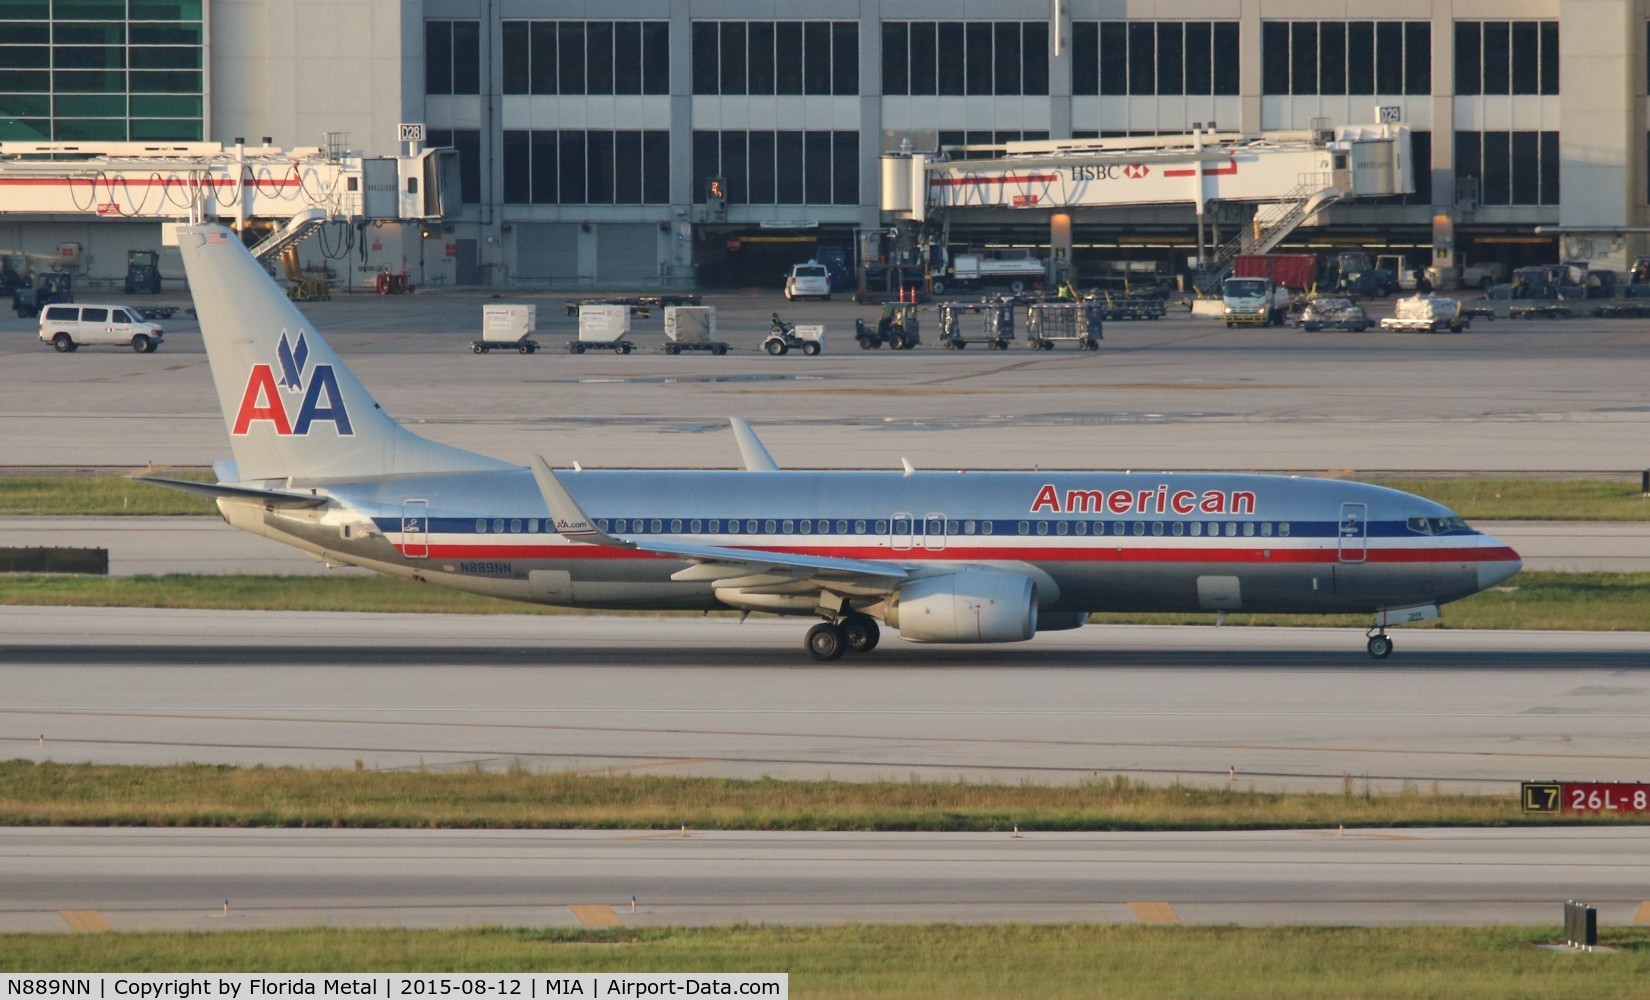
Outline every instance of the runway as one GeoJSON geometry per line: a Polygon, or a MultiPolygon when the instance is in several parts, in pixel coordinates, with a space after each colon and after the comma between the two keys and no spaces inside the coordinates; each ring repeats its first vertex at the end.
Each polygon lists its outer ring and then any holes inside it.
{"type": "Polygon", "coordinates": [[[1398,631],[1392,660],[1371,661],[1357,629],[1090,627],[1005,646],[937,647],[890,641],[869,657],[817,664],[801,649],[802,622],[735,618],[254,613],[128,609],[0,608],[0,677],[7,694],[0,716],[0,756],[34,759],[142,763],[202,762],[383,768],[525,767],[547,771],[630,771],[746,777],[1073,782],[1119,774],[1160,784],[1179,781],[1249,788],[1340,790],[1347,775],[1359,786],[1509,792],[1523,779],[1640,780],[1650,771],[1650,634],[1398,631]]]}
{"type": "Polygon", "coordinates": [[[299,925],[504,926],[704,925],[749,922],[810,925],[855,922],[1128,922],[1224,924],[1558,924],[1564,900],[1581,899],[1597,907],[1601,927],[1630,923],[1641,910],[1650,873],[1650,830],[1635,828],[1516,830],[1289,831],[1194,833],[863,834],[591,831],[390,831],[11,828],[0,830],[0,879],[6,886],[0,931],[60,931],[77,928],[239,930],[299,925]]]}

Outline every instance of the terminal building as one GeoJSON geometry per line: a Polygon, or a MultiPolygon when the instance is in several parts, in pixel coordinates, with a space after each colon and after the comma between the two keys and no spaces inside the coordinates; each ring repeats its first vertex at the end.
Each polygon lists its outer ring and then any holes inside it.
{"type": "MultiPolygon", "coordinates": [[[[1334,203],[1293,234],[1296,245],[1391,248],[1448,272],[1466,262],[1537,263],[1571,255],[1618,262],[1640,252],[1650,213],[1650,127],[1646,100],[1650,13],[1640,0],[1395,0],[1330,4],[1300,0],[1031,0],[990,4],[944,0],[313,0],[0,0],[0,157],[9,143],[258,143],[311,147],[333,132],[366,156],[405,153],[402,125],[423,125],[423,143],[459,150],[459,202],[441,222],[377,226],[352,267],[409,266],[419,284],[776,287],[789,263],[861,245],[864,234],[885,229],[881,157],[890,150],[1035,141],[1146,139],[1204,130],[1249,133],[1367,124],[1386,108],[1410,128],[1414,193],[1334,203]]],[[[1127,265],[1180,272],[1198,242],[1190,204],[1083,208],[1068,213],[1070,258],[1081,276],[1127,265]]],[[[42,250],[68,239],[83,243],[113,276],[127,246],[157,246],[155,223],[21,212],[0,177],[0,249],[42,250]]],[[[1030,205],[949,209],[947,239],[954,245],[1049,251],[1051,210],[1030,205]]],[[[1253,206],[1210,204],[1211,223],[1243,228],[1253,206]]]]}

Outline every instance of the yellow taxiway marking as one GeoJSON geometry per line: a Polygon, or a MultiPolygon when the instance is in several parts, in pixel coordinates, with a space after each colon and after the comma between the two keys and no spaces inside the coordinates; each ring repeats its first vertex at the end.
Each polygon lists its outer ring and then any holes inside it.
{"type": "Polygon", "coordinates": [[[94,910],[68,910],[59,912],[60,917],[66,922],[71,930],[88,932],[113,930],[113,926],[108,919],[99,912],[94,910]]]}
{"type": "Polygon", "coordinates": [[[1138,922],[1149,924],[1179,924],[1180,920],[1172,905],[1164,902],[1129,902],[1129,908],[1138,922]]]}
{"type": "Polygon", "coordinates": [[[602,904],[575,904],[568,907],[581,925],[589,927],[622,927],[623,923],[610,906],[602,904]]]}
{"type": "Polygon", "coordinates": [[[1650,901],[1643,901],[1637,910],[1632,922],[1643,923],[1650,923],[1650,901]]]}

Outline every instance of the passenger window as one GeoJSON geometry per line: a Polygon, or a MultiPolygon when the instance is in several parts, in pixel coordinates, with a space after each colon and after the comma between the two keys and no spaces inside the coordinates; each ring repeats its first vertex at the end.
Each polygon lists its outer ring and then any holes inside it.
{"type": "Polygon", "coordinates": [[[1287,537],[1291,534],[1290,522],[1281,522],[1278,527],[1278,535],[1281,537],[1287,537]]]}
{"type": "Polygon", "coordinates": [[[477,519],[476,524],[476,533],[485,533],[487,530],[487,523],[485,519],[477,519]]]}
{"type": "Polygon", "coordinates": [[[1255,527],[1253,522],[1245,522],[1243,525],[1243,533],[1244,537],[1253,537],[1255,533],[1255,527]]]}
{"type": "Polygon", "coordinates": [[[788,519],[783,521],[781,529],[783,534],[791,534],[794,530],[794,522],[788,519]]]}
{"type": "Polygon", "coordinates": [[[1235,537],[1237,526],[1235,522],[1228,522],[1225,527],[1225,533],[1226,537],[1235,537]]]}
{"type": "MultiPolygon", "coordinates": [[[[808,534],[812,533],[812,522],[808,519],[803,519],[799,522],[800,532],[804,534],[808,534]]],[[[788,526],[790,522],[787,522],[787,531],[789,530],[788,526]]]]}
{"type": "Polygon", "coordinates": [[[1143,536],[1145,533],[1145,522],[1133,522],[1132,530],[1132,534],[1136,536],[1143,536]]]}
{"type": "Polygon", "coordinates": [[[728,531],[732,534],[738,534],[740,531],[740,524],[738,520],[734,519],[730,519],[728,523],[728,531]]]}
{"type": "Polygon", "coordinates": [[[897,534],[908,534],[912,532],[912,524],[911,520],[904,518],[895,518],[893,522],[893,531],[897,534]]]}
{"type": "Polygon", "coordinates": [[[701,533],[703,522],[699,519],[693,519],[690,524],[690,531],[693,533],[701,533]]]}
{"type": "Polygon", "coordinates": [[[1190,534],[1194,537],[1198,537],[1202,536],[1203,526],[1202,522],[1192,522],[1190,525],[1190,534]]]}
{"type": "Polygon", "coordinates": [[[670,522],[670,529],[672,533],[681,533],[683,526],[683,522],[679,519],[672,519],[670,522]]]}
{"type": "Polygon", "coordinates": [[[948,534],[954,535],[961,532],[961,522],[957,520],[948,520],[946,523],[946,530],[948,534]]]}
{"type": "Polygon", "coordinates": [[[1041,520],[1037,522],[1037,535],[1047,535],[1049,528],[1049,522],[1041,520]]]}
{"type": "Polygon", "coordinates": [[[1178,537],[1183,535],[1185,530],[1185,523],[1176,521],[1172,525],[1172,535],[1178,537]]]}
{"type": "Polygon", "coordinates": [[[1124,522],[1119,521],[1117,522],[1112,522],[1112,535],[1123,535],[1126,529],[1124,522]]]}
{"type": "Polygon", "coordinates": [[[1152,522],[1152,534],[1155,536],[1161,536],[1164,532],[1164,527],[1162,522],[1152,522]]]}
{"type": "Polygon", "coordinates": [[[994,533],[994,521],[981,521],[981,533],[987,535],[994,533]]]}
{"type": "Polygon", "coordinates": [[[886,519],[878,519],[875,523],[875,533],[880,535],[888,533],[889,523],[886,519]]]}
{"type": "Polygon", "coordinates": [[[85,308],[82,312],[82,321],[90,323],[104,323],[108,321],[109,310],[102,308],[85,308]]]}
{"type": "Polygon", "coordinates": [[[1069,523],[1062,521],[1056,523],[1056,534],[1064,536],[1068,534],[1069,530],[1069,523]]]}
{"type": "Polygon", "coordinates": [[[831,533],[831,522],[827,519],[819,519],[817,526],[817,533],[823,534],[827,534],[831,533]]]}
{"type": "Polygon", "coordinates": [[[976,533],[977,526],[975,521],[971,520],[967,520],[963,522],[963,533],[966,535],[972,535],[976,533]]]}
{"type": "Polygon", "coordinates": [[[1074,531],[1076,535],[1082,536],[1087,534],[1088,526],[1088,522],[1082,521],[1075,522],[1074,531]]]}
{"type": "Polygon", "coordinates": [[[1028,521],[1020,521],[1018,524],[1018,533],[1021,535],[1028,535],[1030,532],[1030,526],[1028,521]]]}
{"type": "Polygon", "coordinates": [[[846,534],[848,531],[848,521],[840,519],[835,522],[835,530],[837,534],[846,534]]]}
{"type": "Polygon", "coordinates": [[[597,519],[596,524],[597,528],[602,531],[605,532],[609,530],[609,523],[604,519],[597,519]]]}
{"type": "Polygon", "coordinates": [[[777,528],[777,524],[775,520],[771,519],[767,519],[764,523],[764,532],[768,534],[772,534],[776,532],[777,528]]]}
{"type": "Polygon", "coordinates": [[[494,519],[492,523],[492,530],[496,533],[502,533],[504,529],[504,523],[503,519],[494,519]]]}
{"type": "Polygon", "coordinates": [[[1263,522],[1261,525],[1261,535],[1264,537],[1270,537],[1273,532],[1273,527],[1271,522],[1263,522]]]}
{"type": "Polygon", "coordinates": [[[539,529],[539,523],[537,518],[528,520],[528,533],[537,533],[539,529]]]}
{"type": "Polygon", "coordinates": [[[513,533],[520,533],[522,529],[522,521],[519,519],[512,519],[510,525],[510,531],[513,533]]]}
{"type": "Polygon", "coordinates": [[[862,534],[866,533],[867,527],[867,522],[862,519],[856,519],[854,522],[854,532],[857,534],[862,534]]]}
{"type": "Polygon", "coordinates": [[[650,530],[654,533],[661,533],[663,529],[663,522],[659,519],[652,519],[650,523],[650,530]]]}
{"type": "MultiPolygon", "coordinates": [[[[758,523],[755,519],[750,519],[745,521],[745,532],[749,534],[758,533],[758,523]]],[[[771,529],[771,521],[770,524],[770,531],[771,529]]]]}
{"type": "Polygon", "coordinates": [[[712,534],[719,534],[721,530],[721,523],[719,519],[711,519],[708,524],[708,531],[712,534]]]}

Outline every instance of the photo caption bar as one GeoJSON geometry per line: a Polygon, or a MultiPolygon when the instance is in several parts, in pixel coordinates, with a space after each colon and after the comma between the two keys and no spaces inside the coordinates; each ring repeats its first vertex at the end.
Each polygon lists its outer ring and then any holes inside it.
{"type": "Polygon", "coordinates": [[[498,998],[532,1000],[546,998],[755,997],[788,1000],[788,973],[565,973],[543,972],[531,974],[382,974],[264,973],[200,974],[176,973],[58,975],[52,974],[4,974],[0,997],[89,998],[93,1000],[267,1000],[285,997],[373,997],[382,1000],[412,1000],[416,998],[498,998]]]}

